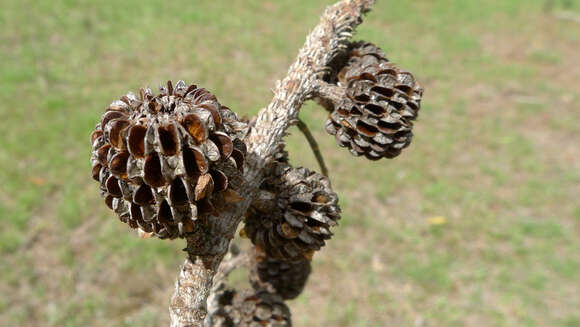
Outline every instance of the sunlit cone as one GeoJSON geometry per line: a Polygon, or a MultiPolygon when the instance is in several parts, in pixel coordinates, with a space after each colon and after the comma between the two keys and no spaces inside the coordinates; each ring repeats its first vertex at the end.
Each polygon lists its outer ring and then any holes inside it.
{"type": "Polygon", "coordinates": [[[304,168],[292,168],[288,164],[278,163],[275,170],[266,179],[261,188],[258,196],[246,214],[244,232],[252,241],[258,251],[262,251],[267,257],[285,260],[299,260],[306,257],[311,257],[312,252],[320,249],[331,236],[330,228],[335,225],[340,217],[340,212],[337,195],[331,189],[330,181],[324,176],[304,168]]]}
{"type": "Polygon", "coordinates": [[[384,53],[377,47],[370,43],[359,42],[352,45],[350,49],[348,61],[338,74],[338,85],[346,88],[346,98],[336,104],[326,123],[326,131],[335,136],[337,142],[340,146],[347,147],[353,155],[359,156],[363,155],[369,159],[374,160],[396,157],[412,140],[413,121],[418,116],[423,89],[410,72],[404,71],[389,62],[384,53]]]}
{"type": "Polygon", "coordinates": [[[213,317],[212,327],[231,327],[235,326],[244,327],[264,326],[269,327],[291,327],[291,315],[289,309],[279,295],[269,293],[265,291],[248,291],[223,290],[218,295],[218,302],[220,307],[217,313],[213,317]]]}
{"type": "Polygon", "coordinates": [[[217,213],[229,197],[224,197],[224,192],[230,194],[235,193],[245,158],[245,145],[241,140],[247,131],[247,125],[239,121],[235,113],[218,102],[215,96],[205,89],[179,81],[174,87],[170,81],[156,96],[150,89],[141,89],[138,96],[131,93],[112,103],[107,109],[91,135],[92,149],[92,177],[100,183],[100,190],[108,207],[115,211],[121,220],[133,228],[140,228],[143,232],[152,233],[161,238],[174,238],[192,232],[198,219],[217,213]]]}
{"type": "Polygon", "coordinates": [[[257,263],[257,274],[258,279],[253,281],[253,283],[257,288],[262,287],[262,283],[266,282],[272,285],[278,294],[285,299],[295,299],[302,291],[312,270],[310,261],[305,258],[295,261],[289,261],[270,258],[265,258],[257,263]]]}

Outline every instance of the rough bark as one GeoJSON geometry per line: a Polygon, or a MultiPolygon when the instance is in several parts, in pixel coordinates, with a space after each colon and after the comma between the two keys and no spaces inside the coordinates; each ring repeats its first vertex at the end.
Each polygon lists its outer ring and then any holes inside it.
{"type": "Polygon", "coordinates": [[[175,284],[175,291],[170,304],[171,327],[203,326],[207,313],[207,299],[210,293],[213,279],[217,272],[221,262],[227,252],[229,244],[244,214],[253,200],[262,181],[264,168],[270,160],[289,127],[297,122],[299,109],[306,100],[314,98],[322,91],[319,79],[328,63],[345,48],[354,28],[362,22],[362,15],[370,10],[376,0],[343,0],[327,8],[317,25],[307,38],[295,61],[290,67],[285,78],[277,82],[274,91],[274,96],[270,104],[259,112],[255,124],[248,134],[245,140],[248,150],[243,179],[239,188],[241,199],[238,203],[231,202],[219,216],[210,218],[205,231],[187,240],[187,249],[188,257],[175,284]]]}

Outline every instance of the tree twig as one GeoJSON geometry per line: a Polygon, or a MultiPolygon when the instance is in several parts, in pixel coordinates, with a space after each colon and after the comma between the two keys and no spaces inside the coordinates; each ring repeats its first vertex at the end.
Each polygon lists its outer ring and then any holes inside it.
{"type": "Polygon", "coordinates": [[[308,127],[302,120],[298,119],[297,126],[302,133],[303,133],[307,140],[317,160],[321,170],[321,172],[324,176],[328,176],[328,170],[326,166],[322,155],[319,148],[317,141],[311,133],[308,127]]]}
{"type": "Polygon", "coordinates": [[[345,96],[345,88],[337,86],[338,85],[328,83],[321,80],[317,80],[315,84],[315,93],[314,100],[320,105],[325,108],[328,112],[332,112],[335,108],[335,107],[339,105],[341,101],[345,96]]]}
{"type": "Polygon", "coordinates": [[[239,181],[239,194],[244,199],[236,203],[229,203],[218,217],[210,217],[206,225],[206,233],[187,240],[188,257],[177,280],[170,307],[171,327],[202,326],[207,313],[207,299],[211,289],[212,281],[233,237],[237,227],[256,194],[263,179],[264,168],[271,160],[289,126],[297,121],[300,108],[305,101],[314,97],[316,93],[316,84],[319,74],[334,57],[346,48],[353,29],[362,22],[362,15],[370,10],[376,0],[343,0],[327,8],[317,25],[309,35],[295,62],[291,65],[285,78],[277,83],[274,92],[274,96],[270,104],[259,112],[256,122],[245,140],[248,150],[244,172],[243,180],[239,181]]]}

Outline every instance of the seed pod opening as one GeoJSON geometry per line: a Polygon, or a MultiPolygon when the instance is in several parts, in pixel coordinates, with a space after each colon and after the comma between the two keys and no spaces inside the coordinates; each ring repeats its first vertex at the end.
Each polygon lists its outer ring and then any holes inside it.
{"type": "Polygon", "coordinates": [[[233,151],[233,143],[230,137],[226,136],[228,135],[224,133],[216,133],[212,134],[211,139],[218,147],[221,154],[222,160],[227,160],[225,159],[229,158],[233,151]]]}
{"type": "Polygon", "coordinates": [[[201,120],[198,115],[192,114],[188,114],[181,122],[182,125],[194,140],[195,140],[196,144],[202,144],[208,137],[208,132],[205,126],[201,120]]]}
{"type": "Polygon", "coordinates": [[[142,217],[141,209],[139,205],[135,203],[131,203],[130,210],[131,219],[132,219],[138,222],[141,220],[143,220],[143,215],[142,217]]]}
{"type": "Polygon", "coordinates": [[[128,143],[128,148],[130,153],[136,158],[143,158],[145,153],[145,137],[147,130],[146,126],[139,125],[135,125],[129,130],[128,143]]]}
{"type": "Polygon", "coordinates": [[[169,189],[169,197],[172,205],[175,204],[183,204],[188,203],[188,199],[186,187],[181,178],[177,177],[179,178],[175,178],[171,185],[169,189]]]}
{"type": "Polygon", "coordinates": [[[123,118],[127,117],[126,116],[123,112],[117,111],[107,111],[103,116],[101,122],[101,130],[105,130],[105,126],[107,125],[109,121],[116,119],[123,118]]]}
{"type": "Polygon", "coordinates": [[[172,222],[173,220],[173,216],[171,210],[171,208],[167,201],[163,200],[161,204],[160,203],[159,209],[157,214],[159,223],[164,224],[168,224],[172,222]]]}
{"type": "Polygon", "coordinates": [[[123,179],[127,178],[127,162],[129,157],[129,153],[127,152],[120,152],[113,156],[109,164],[109,167],[112,174],[117,177],[121,179],[123,179]]]}
{"type": "Polygon", "coordinates": [[[107,166],[107,158],[111,145],[109,144],[105,144],[97,150],[96,155],[100,163],[104,165],[105,166],[107,166]]]}
{"type": "Polygon", "coordinates": [[[141,184],[136,190],[133,196],[133,201],[140,205],[144,205],[151,204],[155,201],[154,200],[153,194],[150,188],[145,184],[141,184]]]}
{"type": "Polygon", "coordinates": [[[204,198],[213,192],[214,184],[211,174],[203,174],[198,178],[197,183],[195,187],[195,200],[198,201],[204,198]]]}
{"type": "Polygon", "coordinates": [[[118,148],[116,149],[122,150],[125,148],[124,137],[124,132],[130,124],[129,120],[119,119],[114,121],[110,124],[111,126],[109,132],[109,141],[113,147],[118,148]]]}
{"type": "Polygon", "coordinates": [[[91,144],[92,144],[99,138],[103,136],[103,131],[101,130],[96,130],[91,133],[91,144]]]}
{"type": "Polygon", "coordinates": [[[224,191],[227,189],[228,185],[228,179],[226,175],[222,172],[219,170],[210,170],[210,174],[214,183],[214,191],[219,192],[224,191]]]}
{"type": "Polygon", "coordinates": [[[121,197],[122,195],[121,189],[118,182],[118,179],[113,176],[111,176],[107,179],[106,184],[107,192],[114,197],[121,197]]]}
{"type": "Polygon", "coordinates": [[[97,163],[97,164],[92,167],[92,176],[95,181],[99,181],[100,172],[102,167],[102,165],[97,163]]]}
{"type": "Polygon", "coordinates": [[[153,187],[160,187],[165,185],[165,180],[162,173],[160,159],[157,153],[152,153],[146,158],[144,166],[144,182],[153,187]]]}
{"type": "Polygon", "coordinates": [[[234,158],[236,165],[237,168],[242,172],[243,172],[244,161],[245,159],[244,155],[241,151],[237,149],[233,149],[232,152],[231,156],[234,158]]]}
{"type": "Polygon", "coordinates": [[[167,125],[158,127],[158,132],[161,149],[163,153],[168,156],[172,156],[178,153],[179,147],[179,141],[178,132],[176,126],[172,124],[167,125]]]}
{"type": "Polygon", "coordinates": [[[199,149],[193,148],[187,148],[187,147],[183,149],[183,162],[186,172],[188,176],[196,176],[207,173],[209,166],[207,161],[203,153],[199,149]]]}

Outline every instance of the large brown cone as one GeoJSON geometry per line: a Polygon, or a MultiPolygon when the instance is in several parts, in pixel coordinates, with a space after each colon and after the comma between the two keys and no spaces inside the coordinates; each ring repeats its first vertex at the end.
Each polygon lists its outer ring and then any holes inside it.
{"type": "Polygon", "coordinates": [[[360,42],[351,45],[347,63],[338,74],[338,85],[346,89],[346,97],[340,102],[336,104],[326,123],[326,131],[335,136],[338,144],[349,149],[352,154],[356,156],[363,155],[372,160],[395,157],[411,143],[413,122],[418,115],[423,89],[410,72],[404,71],[389,62],[382,50],[372,44],[360,42]]]}
{"type": "Polygon", "coordinates": [[[304,168],[293,168],[284,163],[277,163],[275,168],[262,185],[258,197],[252,204],[246,215],[244,233],[252,240],[258,252],[262,252],[266,257],[284,260],[299,260],[305,258],[310,258],[313,252],[320,249],[331,236],[330,227],[336,225],[340,215],[337,195],[331,189],[330,181],[324,176],[304,168]]]}
{"type": "Polygon", "coordinates": [[[301,293],[304,288],[312,269],[310,261],[305,258],[295,261],[288,261],[270,258],[266,258],[257,263],[257,275],[258,279],[252,281],[255,288],[264,288],[263,283],[269,283],[282,298],[287,299],[294,299],[301,293]]]}
{"type": "Polygon", "coordinates": [[[101,193],[109,207],[116,212],[120,219],[133,228],[139,228],[146,232],[151,232],[161,238],[181,237],[195,230],[196,221],[219,211],[225,200],[224,192],[235,192],[244,163],[245,145],[241,140],[247,128],[229,108],[221,105],[213,94],[202,88],[179,81],[174,87],[169,81],[155,96],[150,89],[141,89],[139,96],[130,93],[113,102],[107,109],[91,135],[92,149],[91,161],[93,178],[99,182],[101,193]]]}
{"type": "Polygon", "coordinates": [[[271,327],[291,327],[291,315],[289,309],[279,295],[269,293],[265,291],[244,291],[240,292],[233,290],[226,290],[218,294],[218,300],[220,307],[219,311],[212,316],[212,327],[231,327],[235,326],[244,327],[264,326],[271,327]]]}

